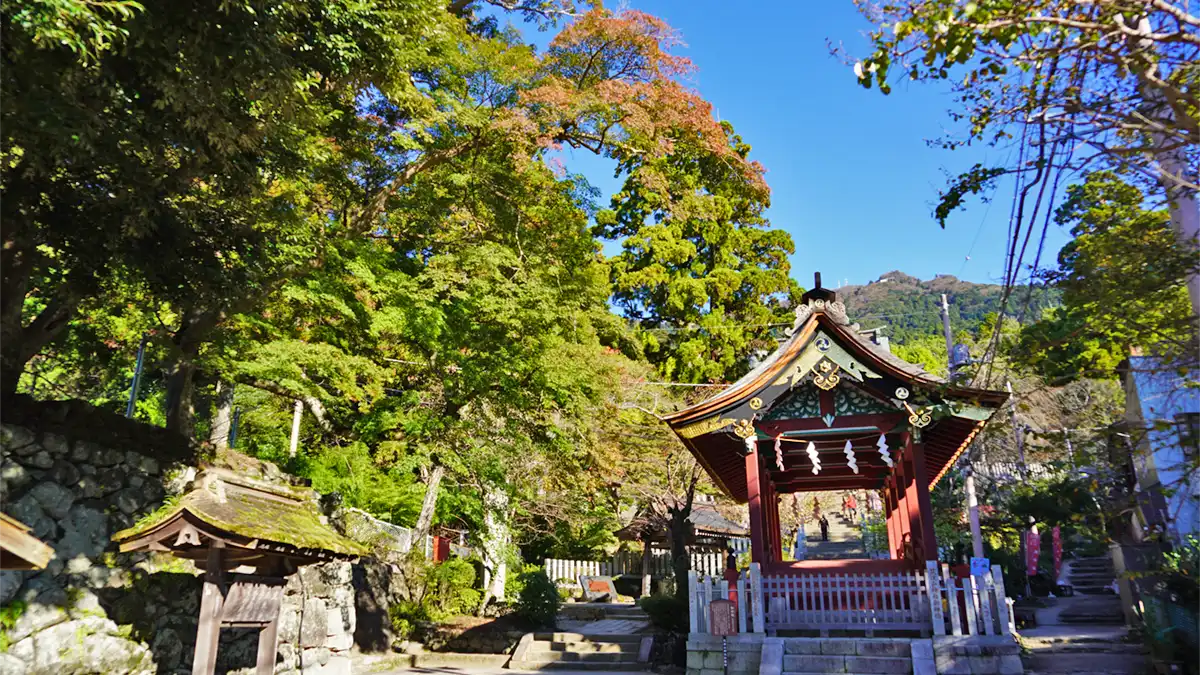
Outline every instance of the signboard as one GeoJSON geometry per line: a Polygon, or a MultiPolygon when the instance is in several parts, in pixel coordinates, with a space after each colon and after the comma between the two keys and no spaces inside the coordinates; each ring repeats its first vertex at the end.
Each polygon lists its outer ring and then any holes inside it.
{"type": "Polygon", "coordinates": [[[585,598],[589,601],[611,602],[616,600],[617,594],[612,578],[607,576],[579,576],[579,582],[585,598]]]}
{"type": "Polygon", "coordinates": [[[727,636],[737,634],[737,607],[732,601],[725,599],[718,599],[711,602],[709,606],[709,633],[718,636],[727,636]]]}
{"type": "Polygon", "coordinates": [[[970,557],[970,572],[971,576],[987,576],[990,572],[990,561],[988,558],[976,557],[970,557]]]}

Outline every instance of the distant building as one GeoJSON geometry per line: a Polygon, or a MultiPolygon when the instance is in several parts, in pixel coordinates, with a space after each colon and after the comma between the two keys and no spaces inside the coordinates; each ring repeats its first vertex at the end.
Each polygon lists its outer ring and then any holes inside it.
{"type": "Polygon", "coordinates": [[[1143,530],[1150,531],[1161,528],[1170,541],[1177,543],[1186,536],[1200,534],[1200,478],[1197,474],[1197,451],[1200,440],[1200,389],[1185,386],[1185,382],[1199,380],[1197,372],[1186,378],[1154,357],[1134,353],[1121,373],[1126,396],[1126,423],[1132,448],[1134,487],[1139,506],[1134,515],[1143,530]]]}

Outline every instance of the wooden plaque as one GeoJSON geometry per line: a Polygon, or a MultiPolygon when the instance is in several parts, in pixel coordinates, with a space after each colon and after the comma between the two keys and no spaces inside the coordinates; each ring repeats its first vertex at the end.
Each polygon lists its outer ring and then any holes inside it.
{"type": "Polygon", "coordinates": [[[709,608],[709,633],[718,636],[727,636],[737,634],[737,609],[735,603],[727,599],[718,599],[711,601],[709,608]]]}
{"type": "Polygon", "coordinates": [[[591,576],[583,575],[578,578],[585,597],[588,601],[613,602],[617,597],[617,592],[612,577],[606,576],[591,576]]]}
{"type": "Polygon", "coordinates": [[[235,575],[232,579],[226,596],[221,614],[221,623],[225,626],[242,626],[265,625],[275,620],[279,616],[285,581],[281,578],[249,575],[235,575]]]}

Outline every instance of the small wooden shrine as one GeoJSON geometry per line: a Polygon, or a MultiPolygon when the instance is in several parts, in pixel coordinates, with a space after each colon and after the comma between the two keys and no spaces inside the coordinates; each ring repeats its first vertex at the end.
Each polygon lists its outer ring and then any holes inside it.
{"type": "Polygon", "coordinates": [[[122,552],[158,551],[197,561],[205,571],[192,674],[211,675],[215,668],[221,627],[259,628],[257,675],[273,674],[276,659],[279,616],[287,576],[304,564],[341,559],[352,559],[367,553],[363,547],[333,531],[320,514],[312,490],[270,484],[242,477],[223,469],[209,469],[198,476],[191,490],[131,528],[117,533],[113,538],[122,552]]]}
{"type": "Polygon", "coordinates": [[[818,273],[816,287],[804,295],[789,339],[754,370],[714,397],[665,417],[667,422],[726,495],[749,504],[752,560],[762,564],[764,574],[802,574],[819,570],[870,573],[919,568],[938,557],[929,493],[1007,397],[1005,393],[953,385],[894,355],[876,336],[851,324],[835,292],[821,287],[818,273]],[[825,490],[880,490],[886,512],[891,560],[820,560],[783,563],[779,521],[779,494],[825,490]]]}
{"type": "Polygon", "coordinates": [[[54,549],[31,534],[29,527],[6,514],[0,513],[0,570],[26,570],[43,569],[54,556],[54,549]]]}

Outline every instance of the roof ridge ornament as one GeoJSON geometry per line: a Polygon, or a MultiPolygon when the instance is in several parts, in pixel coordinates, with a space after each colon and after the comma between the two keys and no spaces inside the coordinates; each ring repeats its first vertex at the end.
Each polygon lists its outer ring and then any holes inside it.
{"type": "Polygon", "coordinates": [[[793,327],[793,331],[797,329],[813,314],[817,312],[823,313],[830,317],[838,325],[849,325],[849,321],[844,303],[838,300],[836,292],[821,286],[821,272],[816,272],[814,276],[814,287],[802,295],[800,304],[796,307],[795,314],[796,318],[793,327]]]}

